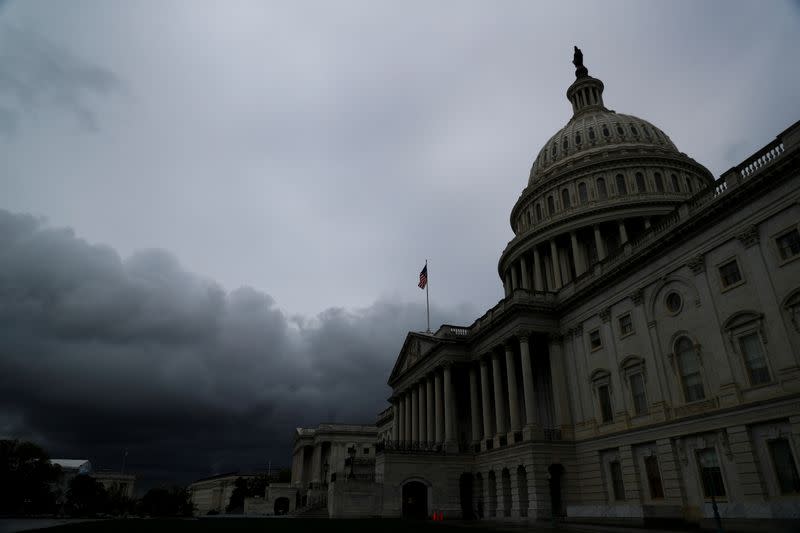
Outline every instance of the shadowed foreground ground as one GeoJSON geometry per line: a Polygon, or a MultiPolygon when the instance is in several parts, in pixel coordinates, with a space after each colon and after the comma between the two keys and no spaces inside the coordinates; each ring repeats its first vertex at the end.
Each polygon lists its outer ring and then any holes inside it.
{"type": "MultiPolygon", "coordinates": [[[[449,522],[415,521],[392,519],[334,520],[322,519],[300,519],[284,518],[262,519],[238,518],[217,518],[194,520],[168,519],[142,519],[108,520],[70,524],[47,529],[33,530],[54,533],[97,533],[113,531],[122,533],[159,532],[179,533],[186,532],[196,533],[229,531],[240,532],[298,533],[308,531],[316,531],[352,533],[388,533],[412,531],[416,533],[431,532],[435,531],[440,533],[449,532],[492,531],[504,530],[503,526],[490,528],[475,522],[449,522]]],[[[508,530],[520,530],[524,528],[510,526],[508,530]]],[[[537,529],[535,531],[549,531],[549,528],[537,529]]]]}

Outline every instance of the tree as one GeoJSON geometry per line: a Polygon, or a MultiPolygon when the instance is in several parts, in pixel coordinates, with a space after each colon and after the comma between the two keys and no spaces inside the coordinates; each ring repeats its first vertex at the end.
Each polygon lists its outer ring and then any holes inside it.
{"type": "Polygon", "coordinates": [[[269,481],[266,475],[262,474],[257,476],[249,478],[240,477],[236,479],[234,491],[232,493],[228,504],[226,507],[226,513],[244,513],[244,498],[259,496],[264,497],[269,481]]]}
{"type": "Polygon", "coordinates": [[[141,500],[139,504],[139,513],[152,516],[191,516],[193,512],[194,508],[187,490],[180,487],[176,487],[168,488],[161,487],[150,489],[141,500]]]}
{"type": "Polygon", "coordinates": [[[106,510],[108,498],[107,492],[101,483],[88,475],[83,474],[73,477],[70,481],[66,499],[66,507],[70,515],[75,516],[92,516],[106,510]]]}
{"type": "Polygon", "coordinates": [[[0,513],[30,514],[35,513],[52,513],[55,509],[55,501],[54,486],[61,476],[61,468],[51,464],[47,453],[39,446],[30,442],[15,440],[0,440],[0,513]]]}

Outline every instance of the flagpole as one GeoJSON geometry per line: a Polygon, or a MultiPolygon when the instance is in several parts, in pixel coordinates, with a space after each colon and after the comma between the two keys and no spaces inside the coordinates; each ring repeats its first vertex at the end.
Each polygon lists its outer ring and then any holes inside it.
{"type": "MultiPolygon", "coordinates": [[[[430,320],[429,297],[429,277],[430,279],[429,272],[427,276],[426,289],[426,299],[427,321],[427,328],[426,332],[431,334],[430,325],[430,320]]],[[[427,260],[426,258],[425,268],[427,273],[427,260]]]]}

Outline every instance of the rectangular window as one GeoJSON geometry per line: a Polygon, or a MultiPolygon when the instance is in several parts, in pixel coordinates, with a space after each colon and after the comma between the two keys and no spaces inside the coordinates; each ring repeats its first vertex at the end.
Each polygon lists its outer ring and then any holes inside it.
{"type": "Polygon", "coordinates": [[[742,280],[742,277],[736,260],[732,260],[718,267],[722,284],[723,287],[727,287],[737,283],[742,280]]]}
{"type": "Polygon", "coordinates": [[[369,448],[363,448],[363,453],[364,455],[368,455],[369,453],[369,448]]]}
{"type": "Polygon", "coordinates": [[[778,480],[779,486],[782,494],[793,493],[800,492],[800,478],[790,447],[789,442],[785,439],[778,439],[769,442],[769,450],[778,480]]]}
{"type": "Polygon", "coordinates": [[[724,497],[726,493],[716,451],[714,448],[707,448],[697,451],[697,457],[705,498],[711,498],[712,496],[719,497],[724,497]]]}
{"type": "Polygon", "coordinates": [[[663,488],[657,457],[653,455],[645,458],[645,467],[650,493],[651,499],[662,499],[664,496],[663,488]]]}
{"type": "Polygon", "coordinates": [[[747,370],[751,386],[765,383],[769,383],[771,380],[768,368],[765,359],[763,351],[763,347],[758,333],[752,333],[738,338],[747,370]]]}
{"type": "Polygon", "coordinates": [[[796,229],[792,229],[792,230],[780,236],[776,239],[781,259],[784,260],[794,257],[800,254],[800,232],[796,229]]]}
{"type": "Polygon", "coordinates": [[[633,332],[633,327],[632,320],[630,314],[627,314],[620,317],[619,319],[620,335],[626,335],[633,332]]]}
{"type": "Polygon", "coordinates": [[[601,410],[602,422],[611,422],[613,419],[613,410],[611,404],[609,387],[606,384],[598,387],[597,391],[601,410]]]}
{"type": "Polygon", "coordinates": [[[622,476],[621,465],[619,461],[613,461],[609,463],[610,471],[613,489],[614,500],[619,501],[625,501],[625,496],[624,485],[622,476]]]}
{"type": "Polygon", "coordinates": [[[602,345],[599,330],[594,330],[589,334],[590,338],[590,345],[592,350],[600,348],[602,345]]]}
{"type": "Polygon", "coordinates": [[[630,380],[631,391],[636,415],[646,414],[647,410],[647,405],[644,380],[642,373],[638,373],[631,375],[630,380]]]}

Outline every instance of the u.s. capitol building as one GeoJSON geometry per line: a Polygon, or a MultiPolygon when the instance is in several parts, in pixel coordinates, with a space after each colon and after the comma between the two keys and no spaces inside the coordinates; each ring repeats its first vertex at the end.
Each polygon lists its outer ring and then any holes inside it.
{"type": "Polygon", "coordinates": [[[437,516],[519,521],[552,519],[643,523],[668,519],[695,523],[712,520],[716,511],[727,523],[800,519],[800,121],[716,180],[705,167],[679,150],[662,130],[643,119],[605,108],[602,81],[589,75],[576,48],[576,79],[566,92],[574,115],[537,154],[526,185],[510,212],[514,236],[500,255],[498,272],[506,297],[467,327],[443,325],[434,333],[409,333],[390,376],[391,404],[374,426],[331,426],[296,432],[292,479],[300,511],[324,506],[330,516],[437,516]]]}

